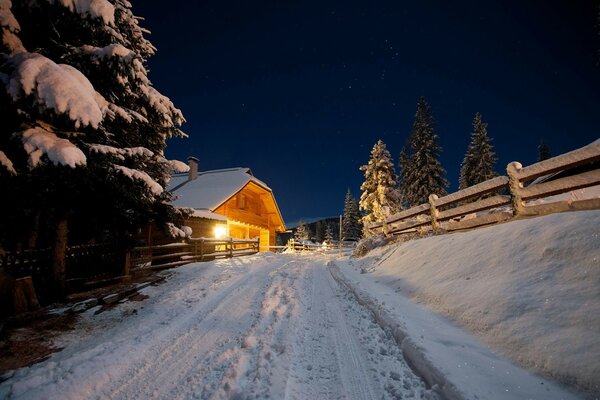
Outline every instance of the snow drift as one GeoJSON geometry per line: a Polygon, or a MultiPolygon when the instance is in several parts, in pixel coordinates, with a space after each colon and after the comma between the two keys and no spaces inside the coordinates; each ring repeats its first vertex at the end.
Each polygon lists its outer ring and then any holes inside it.
{"type": "Polygon", "coordinates": [[[600,393],[600,221],[600,211],[580,211],[518,221],[473,231],[426,238],[392,245],[372,251],[361,263],[379,283],[397,288],[404,294],[434,310],[445,314],[474,332],[488,344],[529,368],[548,375],[558,380],[592,392],[600,393]]]}

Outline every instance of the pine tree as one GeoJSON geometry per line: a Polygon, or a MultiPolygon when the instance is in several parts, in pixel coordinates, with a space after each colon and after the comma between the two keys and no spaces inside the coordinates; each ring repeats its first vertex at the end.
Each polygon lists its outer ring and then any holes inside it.
{"type": "Polygon", "coordinates": [[[297,240],[308,240],[310,237],[310,233],[307,227],[304,222],[305,221],[300,221],[299,225],[296,228],[294,234],[294,238],[297,240]]]}
{"type": "Polygon", "coordinates": [[[476,113],[473,122],[473,130],[467,150],[461,166],[459,182],[459,189],[461,190],[490,179],[498,175],[494,170],[494,166],[496,161],[496,157],[487,132],[487,123],[484,123],[480,113],[476,113]]]}
{"type": "Polygon", "coordinates": [[[362,223],[366,225],[374,222],[383,221],[389,216],[396,212],[400,207],[400,196],[397,186],[397,178],[393,163],[390,154],[383,141],[379,140],[374,146],[371,152],[371,157],[367,165],[361,166],[360,169],[364,172],[365,180],[361,186],[362,193],[359,204],[360,208],[365,211],[365,215],[362,219],[362,223]]]}
{"type": "Polygon", "coordinates": [[[31,1],[2,3],[2,42],[0,46],[0,108],[4,119],[0,131],[0,183],[10,185],[20,217],[12,218],[3,207],[2,222],[42,220],[43,226],[32,224],[32,229],[54,230],[53,248],[54,282],[58,293],[64,293],[65,251],[70,238],[103,240],[108,236],[120,241],[149,221],[164,223],[177,214],[168,203],[170,196],[164,189],[173,169],[184,170],[183,164],[166,160],[162,154],[168,138],[185,135],[178,128],[184,121],[182,114],[169,99],[158,92],[148,80],[146,61],[156,50],[143,36],[143,31],[126,0],[97,0],[94,7],[73,7],[67,2],[31,1]]]}
{"type": "Polygon", "coordinates": [[[410,172],[411,174],[410,165],[410,158],[406,151],[406,147],[402,147],[399,157],[398,168],[399,166],[398,179],[398,187],[401,199],[400,204],[401,204],[401,208],[405,208],[407,205],[407,194],[409,190],[406,183],[410,181],[410,172]]]}
{"type": "Polygon", "coordinates": [[[329,244],[333,243],[334,239],[333,229],[332,228],[331,224],[327,224],[325,232],[325,235],[324,242],[329,245],[329,244]]]}
{"type": "Polygon", "coordinates": [[[446,173],[439,160],[439,156],[442,150],[438,142],[439,140],[434,128],[434,122],[429,106],[424,97],[421,97],[417,105],[417,109],[411,135],[409,139],[411,150],[409,173],[404,179],[406,188],[405,199],[409,206],[414,206],[427,203],[430,194],[436,194],[440,196],[447,194],[446,190],[448,186],[448,182],[445,177],[446,173]]]}
{"type": "Polygon", "coordinates": [[[355,241],[360,239],[362,230],[361,218],[357,201],[348,189],[345,199],[344,212],[342,222],[342,240],[350,240],[355,241]]]}
{"type": "Polygon", "coordinates": [[[548,159],[552,157],[550,149],[548,145],[542,141],[541,141],[539,145],[538,146],[538,155],[537,162],[539,162],[548,159]]]}

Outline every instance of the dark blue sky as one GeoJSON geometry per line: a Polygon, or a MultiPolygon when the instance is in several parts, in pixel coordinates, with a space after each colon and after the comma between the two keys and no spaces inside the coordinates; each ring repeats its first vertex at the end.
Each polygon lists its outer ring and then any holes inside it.
{"type": "Polygon", "coordinates": [[[145,18],[141,25],[153,31],[149,38],[159,50],[150,61],[150,80],[182,110],[188,122],[183,127],[190,139],[171,141],[166,151],[167,157],[185,160],[189,154],[199,158],[202,170],[246,165],[273,189],[286,221],[340,213],[348,186],[358,197],[362,176],[359,166],[367,162],[372,145],[381,137],[395,159],[410,132],[419,95],[425,96],[432,107],[443,149],[442,162],[447,169],[452,191],[456,190],[459,169],[469,138],[474,112],[482,112],[498,155],[497,171],[502,173],[507,163],[516,159],[526,165],[535,161],[538,143],[543,139],[555,155],[580,147],[600,137],[600,80],[598,31],[596,27],[597,1],[480,1],[298,2],[294,1],[254,2],[169,0],[165,1],[135,0],[134,13],[145,18]]]}

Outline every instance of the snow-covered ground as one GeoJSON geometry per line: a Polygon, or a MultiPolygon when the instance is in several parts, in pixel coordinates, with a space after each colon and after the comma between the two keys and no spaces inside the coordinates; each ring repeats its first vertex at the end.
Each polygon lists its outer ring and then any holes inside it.
{"type": "Polygon", "coordinates": [[[450,398],[485,399],[574,399],[586,397],[550,380],[531,373],[491,350],[488,344],[530,367],[566,379],[551,368],[593,381],[598,362],[599,269],[598,241],[600,212],[576,212],[508,223],[474,231],[418,240],[381,247],[358,261],[334,252],[317,254],[261,254],[249,257],[192,264],[176,269],[163,285],[142,289],[149,297],[141,302],[127,301],[110,310],[94,316],[94,308],[83,314],[76,331],[59,338],[63,350],[42,363],[18,370],[0,385],[0,398],[49,399],[108,398],[112,399],[267,398],[310,399],[450,398]],[[478,337],[456,326],[443,313],[476,332],[478,337]]]}
{"type": "MultiPolygon", "coordinates": [[[[431,362],[462,389],[477,374],[505,375],[493,354],[482,346],[478,345],[455,330],[447,327],[429,312],[409,314],[410,304],[419,303],[467,328],[486,344],[532,370],[592,392],[591,396],[597,398],[600,394],[600,211],[580,211],[517,221],[472,231],[432,237],[390,245],[376,249],[360,260],[337,262],[340,270],[353,285],[379,303],[385,302],[384,309],[395,319],[400,321],[409,336],[418,337],[423,333],[419,345],[431,362]],[[360,274],[361,268],[369,273],[360,274]]],[[[513,391],[516,383],[503,379],[506,390],[513,391]]]]}
{"type": "Polygon", "coordinates": [[[116,399],[261,398],[326,399],[437,398],[409,368],[392,338],[377,325],[368,311],[357,304],[352,295],[334,281],[325,264],[331,256],[308,257],[300,255],[261,254],[256,256],[190,265],[178,268],[165,284],[143,290],[150,297],[143,302],[125,302],[112,310],[96,315],[93,308],[85,313],[76,333],[61,339],[65,349],[44,362],[18,371],[0,386],[0,398],[47,399],[76,399],[89,398],[116,399]]]}

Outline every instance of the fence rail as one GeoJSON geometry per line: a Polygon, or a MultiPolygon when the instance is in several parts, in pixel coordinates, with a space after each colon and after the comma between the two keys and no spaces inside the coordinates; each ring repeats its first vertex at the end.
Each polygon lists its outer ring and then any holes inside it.
{"type": "MultiPolygon", "coordinates": [[[[65,263],[66,282],[69,290],[76,290],[86,285],[121,276],[123,271],[123,265],[125,254],[125,249],[117,244],[111,243],[103,244],[81,245],[67,247],[65,263]]],[[[52,252],[51,248],[0,253],[0,269],[13,278],[20,278],[31,276],[41,301],[43,302],[51,285],[52,252]]]]}
{"type": "Polygon", "coordinates": [[[500,176],[473,186],[439,198],[434,194],[430,194],[428,202],[399,212],[382,222],[372,224],[367,228],[373,233],[380,233],[396,235],[418,231],[431,232],[440,232],[472,228],[504,221],[519,216],[534,216],[571,210],[600,209],[600,198],[593,198],[578,200],[560,200],[548,203],[538,201],[541,199],[600,184],[600,142],[596,141],[588,146],[524,167],[518,161],[507,165],[507,176],[500,176]],[[551,177],[559,172],[565,176],[543,182],[535,182],[536,179],[546,176],[551,177]]]}
{"type": "Polygon", "coordinates": [[[260,242],[259,238],[253,239],[236,239],[232,238],[224,239],[198,238],[190,238],[185,242],[154,246],[134,247],[127,255],[125,268],[127,272],[138,269],[164,269],[174,267],[193,262],[200,261],[206,261],[221,257],[227,258],[253,254],[258,252],[260,247],[260,242]]]}

